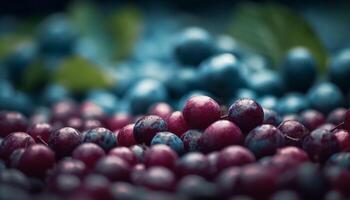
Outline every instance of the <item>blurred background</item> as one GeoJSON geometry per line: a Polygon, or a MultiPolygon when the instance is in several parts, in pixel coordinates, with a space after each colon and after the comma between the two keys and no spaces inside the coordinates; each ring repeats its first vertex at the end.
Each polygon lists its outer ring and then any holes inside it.
{"type": "Polygon", "coordinates": [[[348,86],[329,77],[329,67],[331,58],[350,47],[350,5],[349,1],[241,1],[210,0],[134,1],[70,1],[56,0],[10,1],[5,0],[0,2],[0,109],[18,110],[27,114],[44,106],[50,106],[59,101],[69,99],[77,101],[91,101],[103,108],[106,113],[124,112],[138,114],[146,112],[149,106],[159,101],[165,101],[180,109],[185,98],[195,93],[208,93],[220,102],[225,104],[240,96],[243,88],[255,92],[269,108],[276,108],[274,103],[288,91],[297,92],[303,95],[307,93],[307,89],[293,89],[286,87],[278,74],[288,51],[300,46],[308,50],[312,55],[317,67],[317,82],[327,80],[334,82],[341,89],[343,105],[347,105],[348,86]],[[222,53],[230,53],[236,56],[242,64],[240,68],[243,74],[241,83],[220,93],[220,84],[215,88],[202,83],[207,81],[198,75],[199,65],[205,58],[222,53]],[[181,53],[182,43],[193,36],[201,39],[200,49],[204,49],[201,55],[188,55],[192,47],[181,53]]]}

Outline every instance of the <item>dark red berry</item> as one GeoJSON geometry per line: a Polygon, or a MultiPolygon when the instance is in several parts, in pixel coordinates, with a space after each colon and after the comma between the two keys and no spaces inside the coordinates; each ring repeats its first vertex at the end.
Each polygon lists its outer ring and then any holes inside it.
{"type": "Polygon", "coordinates": [[[284,147],[278,150],[276,155],[278,156],[282,156],[292,160],[295,160],[299,162],[304,162],[309,161],[309,158],[307,153],[303,150],[297,147],[289,146],[291,147],[284,147]]]}
{"type": "Polygon", "coordinates": [[[21,132],[15,132],[6,136],[3,140],[0,145],[0,158],[7,160],[14,150],[21,148],[26,148],[35,143],[34,139],[29,135],[27,133],[21,132]]]}
{"type": "Polygon", "coordinates": [[[343,129],[339,129],[339,130],[334,131],[334,134],[336,137],[340,147],[340,150],[343,151],[349,152],[350,150],[350,136],[349,132],[343,129]]]}
{"type": "Polygon", "coordinates": [[[107,120],[107,128],[112,131],[114,131],[118,130],[131,123],[132,119],[131,116],[128,115],[123,113],[121,113],[113,116],[107,120]]]}
{"type": "Polygon", "coordinates": [[[87,169],[85,164],[81,161],[76,159],[68,158],[64,158],[57,163],[54,168],[51,172],[52,176],[55,177],[61,174],[68,174],[76,176],[80,178],[81,178],[87,173],[87,169]]]}
{"type": "Polygon", "coordinates": [[[116,156],[106,156],[98,161],[95,166],[95,172],[99,174],[103,175],[112,181],[127,181],[129,180],[130,172],[130,166],[127,161],[125,161],[122,159],[116,156]]]}
{"type": "Polygon", "coordinates": [[[157,116],[153,115],[149,115],[141,118],[135,124],[133,132],[135,140],[139,143],[144,143],[148,145],[149,145],[153,137],[159,132],[167,131],[167,123],[161,118],[157,116]]]}
{"type": "Polygon", "coordinates": [[[180,137],[183,134],[188,130],[189,130],[189,128],[186,121],[185,120],[183,115],[182,112],[178,111],[174,112],[168,117],[166,121],[168,125],[168,130],[173,133],[174,133],[180,137]]]}
{"type": "Polygon", "coordinates": [[[37,123],[29,126],[27,130],[27,133],[32,136],[37,143],[48,143],[49,137],[53,131],[53,129],[51,125],[47,123],[37,123]]]}
{"type": "Polygon", "coordinates": [[[124,146],[129,147],[136,144],[136,143],[133,132],[134,128],[134,124],[130,124],[125,126],[118,131],[117,142],[118,145],[120,146],[124,146]]]}
{"type": "Polygon", "coordinates": [[[243,132],[243,133],[247,133],[254,128],[259,125],[263,123],[264,117],[264,113],[262,108],[258,103],[251,99],[240,99],[236,101],[230,106],[229,110],[228,119],[236,124],[243,132]]]}
{"type": "Polygon", "coordinates": [[[305,126],[299,122],[294,120],[290,120],[286,121],[283,121],[278,127],[278,128],[283,134],[285,138],[285,143],[286,145],[297,146],[301,147],[304,138],[309,134],[309,132],[305,126]]]}
{"type": "Polygon", "coordinates": [[[162,144],[158,144],[153,146],[145,152],[144,161],[146,167],[157,166],[162,166],[168,168],[172,170],[175,168],[175,163],[178,157],[175,151],[171,149],[171,148],[167,146],[162,144]]]}
{"type": "Polygon", "coordinates": [[[236,166],[240,166],[251,163],[255,161],[255,156],[247,149],[243,147],[239,146],[229,146],[220,151],[217,161],[217,167],[219,171],[223,170],[229,167],[236,166]]]}
{"type": "Polygon", "coordinates": [[[312,131],[320,126],[326,122],[326,120],[323,114],[322,113],[315,110],[305,110],[307,111],[303,111],[300,115],[300,122],[310,131],[312,131]]]}
{"type": "Polygon", "coordinates": [[[101,158],[105,156],[105,151],[99,146],[93,143],[83,143],[85,144],[81,144],[77,147],[75,149],[72,154],[72,157],[75,159],[82,160],[80,161],[84,162],[87,167],[92,168],[93,168],[96,162],[101,158]]]}
{"type": "Polygon", "coordinates": [[[155,115],[160,117],[165,120],[169,117],[173,110],[172,109],[170,105],[166,103],[162,102],[158,103],[157,103],[150,107],[149,112],[147,112],[151,115],[155,115]]]}
{"type": "Polygon", "coordinates": [[[345,117],[346,113],[347,110],[344,108],[338,108],[332,111],[332,112],[328,114],[327,118],[327,122],[332,124],[337,125],[343,122],[344,122],[345,117]]]}
{"type": "Polygon", "coordinates": [[[80,132],[73,128],[67,127],[58,130],[54,132],[50,135],[48,143],[51,149],[52,148],[55,152],[57,157],[62,157],[71,155],[72,151],[81,143],[82,137],[80,132]]]}
{"type": "Polygon", "coordinates": [[[189,99],[186,103],[184,107],[182,112],[185,120],[190,127],[196,129],[204,129],[214,122],[220,119],[221,111],[219,104],[214,100],[211,98],[207,96],[194,96],[189,99]]]}
{"type": "Polygon", "coordinates": [[[16,112],[9,112],[4,111],[0,112],[0,137],[5,137],[11,133],[14,132],[25,132],[27,128],[28,124],[28,121],[26,117],[20,113],[16,112]]]}
{"type": "Polygon", "coordinates": [[[206,156],[198,152],[192,152],[186,154],[177,161],[176,171],[177,173],[180,177],[190,175],[198,175],[203,177],[207,177],[209,176],[209,172],[208,170],[209,166],[209,162],[206,156]]]}
{"type": "Polygon", "coordinates": [[[138,163],[137,158],[134,153],[134,152],[129,149],[130,148],[124,147],[118,147],[111,149],[108,154],[108,155],[112,156],[116,156],[124,160],[129,163],[130,167],[138,163]]]}
{"type": "Polygon", "coordinates": [[[218,150],[222,150],[221,149],[230,145],[235,145],[242,144],[244,139],[244,137],[239,128],[233,123],[227,120],[219,120],[210,125],[203,133],[199,141],[200,147],[202,151],[207,152],[218,150]]]}

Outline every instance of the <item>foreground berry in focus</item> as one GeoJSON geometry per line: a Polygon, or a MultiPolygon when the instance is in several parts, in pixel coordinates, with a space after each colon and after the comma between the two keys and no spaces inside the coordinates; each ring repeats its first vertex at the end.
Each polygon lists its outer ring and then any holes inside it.
{"type": "Polygon", "coordinates": [[[109,130],[105,128],[101,127],[97,128],[95,128],[90,130],[85,133],[84,133],[82,142],[85,143],[94,143],[98,145],[104,149],[106,151],[107,151],[116,146],[117,142],[115,134],[109,130]]]}
{"type": "Polygon", "coordinates": [[[67,127],[66,127],[56,131],[50,135],[48,143],[51,149],[52,148],[53,149],[58,157],[62,157],[71,155],[71,154],[75,147],[76,147],[81,143],[82,137],[80,132],[73,128],[67,127]]]}
{"type": "Polygon", "coordinates": [[[134,136],[135,140],[139,143],[144,143],[148,145],[149,145],[152,139],[158,132],[167,131],[167,123],[160,117],[154,115],[150,115],[142,118],[138,120],[135,124],[133,131],[134,136]]]}

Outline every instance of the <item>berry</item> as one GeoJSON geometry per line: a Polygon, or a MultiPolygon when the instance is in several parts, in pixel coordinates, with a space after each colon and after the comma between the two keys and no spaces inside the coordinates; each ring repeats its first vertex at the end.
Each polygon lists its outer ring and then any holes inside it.
{"type": "Polygon", "coordinates": [[[335,166],[329,166],[324,169],[326,178],[327,178],[330,183],[330,187],[334,190],[341,192],[343,195],[348,196],[350,192],[349,193],[348,189],[350,185],[350,172],[347,170],[343,168],[335,166]]]}
{"type": "Polygon", "coordinates": [[[331,60],[329,68],[329,77],[331,81],[341,88],[341,90],[345,92],[348,91],[349,87],[347,83],[350,77],[350,50],[348,49],[344,49],[335,55],[331,60]]]}
{"type": "Polygon", "coordinates": [[[134,124],[130,124],[125,126],[118,131],[117,140],[117,144],[120,146],[124,146],[129,147],[136,144],[136,143],[133,132],[134,128],[134,124]]]}
{"type": "Polygon", "coordinates": [[[311,159],[317,162],[319,162],[323,163],[333,154],[339,151],[339,146],[337,138],[333,133],[328,130],[322,129],[316,129],[313,131],[304,139],[302,147],[308,154],[311,159]]]}
{"type": "Polygon", "coordinates": [[[57,194],[59,194],[63,196],[71,194],[75,191],[80,187],[80,179],[77,177],[73,175],[65,174],[61,174],[49,182],[49,186],[47,186],[51,189],[49,190],[57,194]]]}
{"type": "Polygon", "coordinates": [[[328,160],[327,165],[333,165],[347,169],[350,169],[350,153],[348,152],[340,152],[332,155],[328,160]]]}
{"type": "Polygon", "coordinates": [[[218,150],[220,150],[225,147],[230,146],[228,145],[242,144],[243,142],[244,137],[239,128],[233,123],[227,120],[219,120],[210,125],[203,133],[200,139],[199,140],[200,147],[202,151],[207,152],[218,150]]]}
{"type": "MultiPolygon", "coordinates": [[[[82,182],[81,186],[82,190],[80,195],[83,197],[79,199],[93,199],[91,200],[98,199],[105,199],[107,200],[112,198],[111,195],[110,188],[109,188],[111,183],[110,182],[107,178],[101,175],[95,174],[91,174],[87,176],[86,176],[82,182]]],[[[77,198],[72,198],[75,199],[77,198]]]]}
{"type": "Polygon", "coordinates": [[[126,161],[127,161],[130,166],[135,166],[133,165],[137,164],[137,158],[133,151],[126,147],[117,147],[112,149],[111,149],[108,154],[108,155],[112,156],[116,156],[126,161]]]}
{"type": "Polygon", "coordinates": [[[290,159],[298,161],[303,162],[309,161],[309,158],[306,152],[303,150],[297,147],[289,146],[285,147],[284,147],[277,150],[276,156],[281,156],[290,159]]]}
{"type": "Polygon", "coordinates": [[[11,133],[14,132],[25,132],[27,128],[28,124],[28,121],[25,116],[17,112],[7,112],[3,111],[1,112],[0,113],[0,137],[5,137],[11,133]]]}
{"type": "Polygon", "coordinates": [[[35,142],[33,138],[29,135],[23,132],[15,132],[6,136],[3,140],[0,145],[0,157],[5,160],[9,158],[10,156],[16,149],[25,148],[29,147],[31,145],[35,144],[35,142]]]}
{"type": "Polygon", "coordinates": [[[339,144],[340,148],[341,151],[345,151],[349,152],[350,150],[350,135],[348,131],[341,129],[334,131],[333,133],[335,136],[339,144]]]}
{"type": "Polygon", "coordinates": [[[113,116],[107,120],[107,128],[112,131],[115,131],[120,129],[132,122],[131,116],[130,116],[126,114],[120,113],[122,114],[117,114],[113,116]]]}
{"type": "Polygon", "coordinates": [[[293,114],[297,114],[304,110],[305,110],[309,107],[309,103],[307,98],[303,95],[299,93],[288,93],[279,100],[278,103],[276,110],[281,114],[284,115],[293,114]]]}
{"type": "Polygon", "coordinates": [[[48,143],[49,137],[52,134],[53,130],[52,126],[50,124],[46,123],[36,123],[38,124],[33,124],[28,127],[27,132],[29,135],[33,137],[36,142],[43,142],[48,143]]]}
{"type": "Polygon", "coordinates": [[[289,120],[282,122],[278,127],[278,128],[283,134],[285,138],[285,143],[286,145],[297,146],[301,147],[304,138],[308,135],[309,135],[309,132],[304,125],[297,121],[293,120],[289,120]]]}
{"type": "Polygon", "coordinates": [[[168,132],[158,132],[153,138],[151,142],[151,145],[162,144],[164,144],[168,146],[178,153],[178,154],[182,154],[184,150],[184,145],[181,139],[176,135],[172,133],[168,132]]]}
{"type": "Polygon", "coordinates": [[[271,95],[275,95],[277,96],[281,95],[284,90],[284,85],[282,79],[277,73],[277,72],[270,70],[261,70],[250,75],[248,80],[246,80],[249,89],[251,89],[256,92],[259,96],[271,95]]]}
{"type": "Polygon", "coordinates": [[[38,144],[34,144],[34,145],[29,146],[25,151],[21,157],[19,164],[19,169],[23,172],[29,176],[39,177],[43,177],[50,168],[52,168],[55,162],[55,154],[52,150],[47,147],[43,145],[38,144]]]}
{"type": "Polygon", "coordinates": [[[249,99],[240,99],[235,102],[230,106],[229,110],[228,119],[233,122],[245,133],[247,133],[254,128],[259,125],[263,123],[264,117],[264,113],[262,108],[258,103],[253,100],[249,99]]]}
{"type": "Polygon", "coordinates": [[[303,111],[300,115],[300,122],[310,131],[311,131],[317,128],[321,125],[325,123],[326,121],[326,120],[323,114],[315,110],[305,110],[307,111],[303,111]]]}
{"type": "Polygon", "coordinates": [[[204,177],[208,177],[209,175],[208,168],[209,166],[209,162],[206,156],[200,153],[196,152],[192,152],[185,155],[178,160],[176,166],[176,170],[177,174],[181,177],[189,175],[198,175],[204,177]]]}
{"type": "Polygon", "coordinates": [[[180,137],[183,134],[188,130],[189,130],[189,128],[186,121],[185,120],[183,115],[182,112],[178,111],[171,113],[169,117],[166,120],[166,121],[168,125],[168,130],[173,133],[180,137]]]}
{"type": "Polygon", "coordinates": [[[115,199],[132,199],[137,198],[137,192],[136,188],[132,185],[128,183],[122,182],[116,182],[118,183],[113,183],[110,187],[111,194],[114,200],[115,199]]]}
{"type": "Polygon", "coordinates": [[[166,103],[162,102],[161,103],[157,103],[150,107],[148,113],[151,115],[155,115],[160,117],[165,120],[167,119],[172,112],[172,109],[170,105],[166,103]]]}
{"type": "Polygon", "coordinates": [[[0,173],[0,183],[2,183],[8,185],[28,191],[30,187],[30,183],[28,178],[21,172],[19,170],[13,169],[7,169],[9,170],[5,170],[0,173]]]}
{"type": "Polygon", "coordinates": [[[184,147],[185,152],[199,151],[200,150],[199,141],[202,135],[202,132],[195,130],[189,130],[182,134],[181,139],[183,141],[184,147]]]}
{"type": "Polygon", "coordinates": [[[287,200],[301,200],[300,196],[296,192],[288,190],[283,190],[281,191],[276,192],[271,196],[270,200],[278,200],[282,199],[287,200]]]}
{"type": "Polygon", "coordinates": [[[214,184],[205,180],[205,179],[199,176],[195,175],[187,175],[180,180],[177,186],[177,192],[183,194],[187,196],[191,199],[199,200],[200,199],[214,199],[218,196],[217,190],[214,184]]]}
{"type": "Polygon", "coordinates": [[[94,143],[98,145],[104,149],[106,151],[110,150],[111,149],[117,145],[117,142],[116,137],[114,133],[107,129],[102,127],[98,127],[87,131],[84,135],[83,139],[83,143],[94,143]]]}
{"type": "Polygon", "coordinates": [[[210,125],[212,123],[220,119],[220,107],[217,102],[211,98],[207,96],[194,96],[187,100],[186,104],[183,109],[183,115],[187,123],[191,128],[204,129],[210,125]]]}
{"type": "Polygon", "coordinates": [[[116,156],[106,156],[98,161],[95,166],[95,172],[102,175],[106,177],[111,181],[127,181],[129,180],[130,172],[130,166],[127,161],[125,161],[122,159],[116,156]]]}
{"type": "Polygon", "coordinates": [[[277,109],[278,101],[278,100],[276,96],[268,95],[264,95],[266,96],[263,96],[259,98],[257,98],[257,102],[264,108],[268,109],[275,110],[277,109]]]}
{"type": "Polygon", "coordinates": [[[85,144],[80,144],[79,146],[75,148],[72,154],[72,156],[73,158],[81,161],[84,162],[87,167],[92,168],[99,159],[105,156],[105,153],[103,149],[99,146],[93,143],[83,143],[85,144]]]}
{"type": "Polygon", "coordinates": [[[257,127],[250,132],[249,133],[245,139],[245,145],[249,150],[253,152],[256,157],[259,158],[266,156],[273,155],[277,150],[279,148],[283,146],[285,142],[284,137],[281,131],[275,127],[271,125],[264,124],[257,127]]]}
{"type": "Polygon", "coordinates": [[[272,110],[263,108],[264,116],[263,124],[270,124],[276,126],[278,126],[282,121],[282,117],[276,112],[272,110]]]}
{"type": "Polygon", "coordinates": [[[329,123],[333,123],[331,124],[337,125],[343,122],[344,122],[346,113],[347,110],[344,108],[338,108],[336,109],[335,109],[331,112],[329,113],[327,117],[327,122],[329,123]]]}
{"type": "Polygon", "coordinates": [[[51,172],[52,177],[56,177],[61,174],[68,174],[76,176],[80,178],[81,178],[87,173],[87,169],[85,164],[81,161],[76,159],[68,158],[64,158],[57,163],[54,168],[51,172]]]}
{"type": "Polygon", "coordinates": [[[18,168],[20,160],[25,150],[24,148],[21,148],[17,149],[13,151],[8,159],[8,163],[9,163],[8,165],[12,168],[18,168]]]}
{"type": "Polygon", "coordinates": [[[159,144],[153,146],[145,152],[144,159],[144,163],[146,167],[157,166],[162,166],[172,170],[175,168],[175,163],[178,157],[176,153],[176,152],[166,145],[159,144]]]}
{"type": "Polygon", "coordinates": [[[313,56],[309,50],[305,48],[301,47],[297,47],[292,49],[288,51],[283,61],[281,69],[281,75],[283,79],[284,83],[289,90],[305,92],[315,81],[317,77],[317,65],[315,60],[313,56]]]}
{"type": "Polygon", "coordinates": [[[53,149],[58,157],[62,157],[71,155],[72,152],[81,142],[82,137],[80,132],[73,128],[67,127],[58,130],[54,132],[50,135],[48,143],[51,149],[53,149]]]}
{"type": "Polygon", "coordinates": [[[255,161],[255,156],[247,149],[243,147],[239,146],[229,146],[220,151],[217,161],[217,169],[221,171],[227,168],[234,166],[240,166],[251,163],[255,161]]]}
{"type": "Polygon", "coordinates": [[[143,176],[143,178],[141,182],[141,185],[150,189],[154,190],[173,191],[175,188],[176,183],[175,182],[175,177],[173,173],[169,170],[167,168],[161,167],[149,167],[145,172],[143,176]]]}
{"type": "Polygon", "coordinates": [[[136,122],[133,131],[134,137],[137,142],[140,143],[150,144],[150,143],[152,139],[158,132],[167,131],[167,123],[161,118],[157,116],[153,115],[150,115],[143,117],[136,122]]]}
{"type": "Polygon", "coordinates": [[[350,129],[350,109],[348,109],[345,114],[344,119],[344,124],[343,125],[345,129],[349,131],[350,129]]]}

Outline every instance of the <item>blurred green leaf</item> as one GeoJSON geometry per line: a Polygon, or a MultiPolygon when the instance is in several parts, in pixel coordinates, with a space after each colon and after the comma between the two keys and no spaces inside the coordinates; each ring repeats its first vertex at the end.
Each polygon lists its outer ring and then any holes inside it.
{"type": "Polygon", "coordinates": [[[129,56],[140,34],[142,27],[142,15],[139,9],[134,6],[129,5],[120,8],[114,11],[107,19],[107,27],[110,33],[112,38],[115,42],[117,46],[116,51],[114,55],[115,58],[124,58],[129,56]]]}
{"type": "Polygon", "coordinates": [[[303,46],[309,49],[315,57],[321,72],[325,71],[327,59],[327,52],[316,33],[314,31],[304,18],[286,7],[271,3],[257,4],[259,3],[243,3],[235,9],[233,21],[229,31],[237,40],[245,46],[272,59],[275,66],[278,66],[286,52],[291,48],[298,46],[303,46]]]}
{"type": "Polygon", "coordinates": [[[59,67],[54,75],[54,79],[56,82],[65,86],[69,89],[74,92],[84,92],[91,89],[100,88],[106,88],[110,86],[113,82],[112,77],[100,68],[89,61],[88,60],[78,56],[72,56],[63,61],[60,67],[59,67]]]}
{"type": "Polygon", "coordinates": [[[0,58],[3,58],[13,51],[14,47],[23,42],[27,40],[28,38],[27,36],[18,34],[10,33],[8,34],[0,35],[0,58]]]}
{"type": "Polygon", "coordinates": [[[34,62],[27,67],[23,73],[22,77],[23,77],[21,81],[20,88],[26,91],[35,91],[45,86],[50,79],[51,74],[49,70],[46,69],[41,59],[38,59],[38,60],[34,62]]]}

